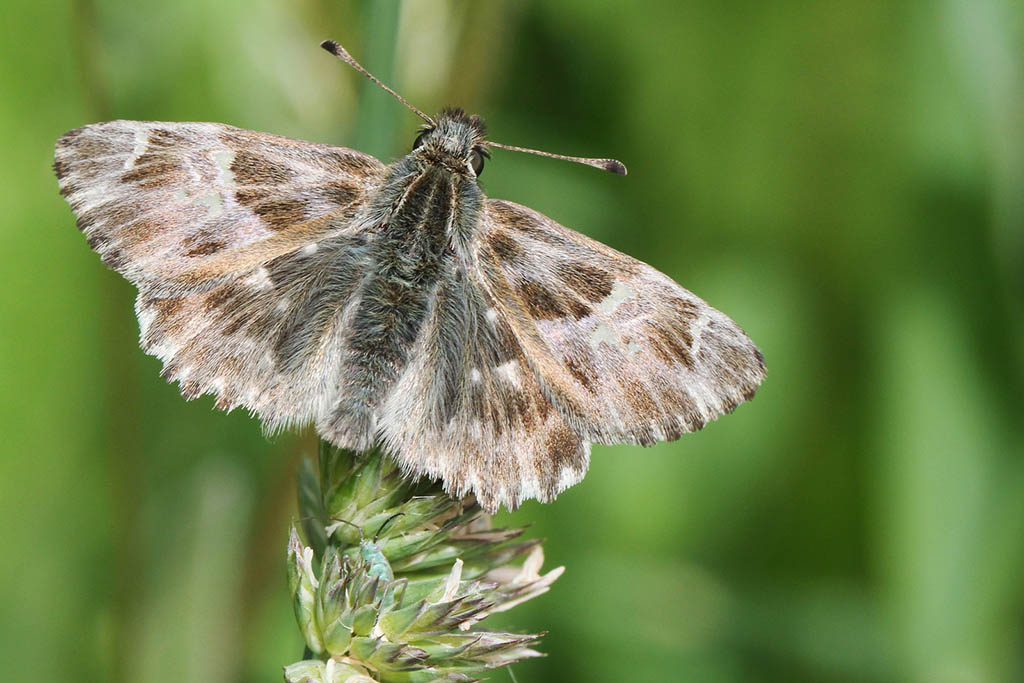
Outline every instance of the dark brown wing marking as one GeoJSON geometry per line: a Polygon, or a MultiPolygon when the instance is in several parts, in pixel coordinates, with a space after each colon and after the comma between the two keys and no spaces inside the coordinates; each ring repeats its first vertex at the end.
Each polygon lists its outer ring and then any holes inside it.
{"type": "Polygon", "coordinates": [[[55,164],[61,191],[78,216],[78,226],[106,263],[140,287],[163,294],[179,294],[209,286],[325,237],[353,229],[353,218],[368,196],[382,181],[385,166],[375,159],[355,150],[308,143],[213,123],[175,123],[117,121],[87,126],[67,133],[57,142],[55,164]]]}

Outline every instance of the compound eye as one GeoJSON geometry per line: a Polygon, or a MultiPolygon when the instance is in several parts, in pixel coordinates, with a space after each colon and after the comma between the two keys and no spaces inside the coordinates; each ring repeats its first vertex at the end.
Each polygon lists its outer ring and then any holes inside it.
{"type": "Polygon", "coordinates": [[[424,130],[417,136],[414,142],[412,149],[414,150],[418,148],[422,145],[425,138],[431,131],[428,130],[424,130]]]}
{"type": "Polygon", "coordinates": [[[487,153],[478,149],[472,149],[470,157],[470,164],[476,176],[479,177],[482,173],[484,165],[484,159],[487,153]]]}

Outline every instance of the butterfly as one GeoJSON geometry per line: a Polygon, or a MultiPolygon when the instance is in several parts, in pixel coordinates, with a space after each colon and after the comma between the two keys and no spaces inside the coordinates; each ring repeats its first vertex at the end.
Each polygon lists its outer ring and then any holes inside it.
{"type": "Polygon", "coordinates": [[[425,115],[361,67],[338,43],[325,40],[322,46],[388,91],[426,121],[410,153],[389,165],[357,150],[293,140],[216,123],[106,122],[71,130],[57,141],[54,166],[61,192],[77,215],[77,225],[105,263],[139,288],[136,306],[142,348],[163,362],[162,377],[177,382],[186,399],[212,393],[219,409],[247,408],[271,431],[313,423],[321,437],[340,447],[363,451],[381,444],[408,475],[439,478],[452,496],[474,495],[485,511],[516,507],[527,498],[548,501],[585,476],[592,444],[647,444],[679,438],[751,398],[766,372],[762,353],[733,321],[654,268],[562,226],[526,206],[486,197],[477,180],[493,146],[568,159],[625,175],[626,169],[618,160],[568,157],[489,142],[481,118],[448,108],[434,118],[425,115]]]}

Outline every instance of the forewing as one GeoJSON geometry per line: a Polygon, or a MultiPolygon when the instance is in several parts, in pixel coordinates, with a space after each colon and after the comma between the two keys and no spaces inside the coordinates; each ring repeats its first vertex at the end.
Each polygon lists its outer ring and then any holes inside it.
{"type": "Polygon", "coordinates": [[[746,334],[730,319],[653,268],[564,227],[536,212],[511,202],[487,200],[478,247],[479,266],[489,292],[512,329],[544,391],[571,426],[584,439],[605,444],[626,442],[644,444],[679,438],[750,398],[765,375],[763,356],[746,334]]]}
{"type": "Polygon", "coordinates": [[[383,179],[384,165],[355,150],[303,142],[211,123],[168,123],[117,121],[87,126],[64,135],[57,144],[55,166],[62,192],[78,216],[78,225],[104,261],[140,288],[136,306],[143,349],[164,361],[164,378],[178,381],[186,398],[215,393],[220,409],[244,406],[259,415],[270,429],[312,420],[332,402],[337,372],[339,340],[361,276],[365,270],[370,230],[359,212],[383,179]]]}
{"type": "Polygon", "coordinates": [[[353,217],[383,179],[384,167],[378,160],[355,150],[303,142],[214,123],[176,123],[116,121],[85,126],[65,134],[57,143],[54,164],[61,190],[78,217],[78,226],[106,263],[142,289],[161,295],[183,293],[208,288],[321,238],[351,230],[353,217]]]}
{"type": "Polygon", "coordinates": [[[510,326],[479,279],[474,263],[452,259],[448,273],[434,296],[430,316],[412,354],[412,360],[381,409],[380,432],[385,443],[407,473],[441,478],[447,491],[458,497],[473,491],[482,507],[494,513],[501,504],[513,510],[525,499],[551,500],[562,490],[581,480],[587,470],[590,444],[577,435],[544,394],[510,326]]]}

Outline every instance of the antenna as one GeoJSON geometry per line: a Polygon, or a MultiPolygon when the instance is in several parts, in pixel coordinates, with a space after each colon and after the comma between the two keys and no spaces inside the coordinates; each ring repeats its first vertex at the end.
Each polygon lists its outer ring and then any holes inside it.
{"type": "Polygon", "coordinates": [[[541,156],[580,163],[607,171],[619,175],[627,175],[627,170],[624,164],[618,160],[603,158],[587,158],[564,155],[547,152],[489,141],[484,141],[482,144],[492,147],[514,151],[528,153],[541,156]]]}
{"type": "MultiPolygon", "coordinates": [[[[578,157],[558,154],[489,141],[482,141],[485,146],[498,148],[584,164],[620,175],[627,175],[627,169],[623,163],[615,159],[578,157]]],[[[378,79],[361,65],[338,43],[332,40],[325,40],[320,44],[322,48],[334,55],[369,79],[390,94],[425,121],[432,127],[436,126],[436,121],[411,104],[396,92],[378,79]]]]}
{"type": "Polygon", "coordinates": [[[347,64],[365,76],[377,85],[386,91],[425,121],[432,126],[437,125],[433,119],[411,104],[400,95],[382,82],[373,75],[361,65],[338,43],[332,40],[325,40],[319,45],[324,49],[334,55],[347,64]]]}

